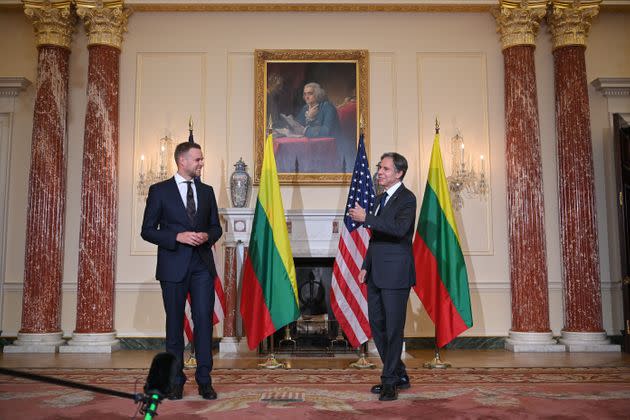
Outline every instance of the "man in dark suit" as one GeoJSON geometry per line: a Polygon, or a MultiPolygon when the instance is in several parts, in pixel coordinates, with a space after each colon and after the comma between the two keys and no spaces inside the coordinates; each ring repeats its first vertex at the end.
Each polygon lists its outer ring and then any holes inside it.
{"type": "Polygon", "coordinates": [[[402,184],[408,165],[406,159],[398,153],[386,153],[381,156],[378,174],[378,182],[384,189],[384,193],[377,197],[377,206],[374,214],[368,214],[357,204],[349,212],[353,220],[362,223],[373,232],[359,277],[361,283],[367,282],[368,292],[368,314],[373,338],[383,364],[381,383],[372,387],[370,392],[378,394],[381,401],[397,400],[397,390],[411,387],[405,366],[401,359],[407,303],[411,287],[415,284],[415,271],[412,249],[416,212],[416,196],[402,184]]]}
{"type": "Polygon", "coordinates": [[[215,296],[214,283],[216,272],[211,247],[222,235],[215,196],[212,187],[200,182],[199,178],[203,164],[203,155],[199,144],[185,142],[176,146],[175,155],[178,170],[174,177],[151,186],[148,193],[141,234],[142,238],[158,246],[156,277],[160,282],[166,317],[166,350],[176,356],[177,372],[174,385],[169,399],[181,399],[186,378],[183,371],[183,355],[184,347],[183,328],[186,297],[190,292],[192,317],[194,324],[194,344],[196,352],[197,367],[195,376],[199,393],[205,399],[216,399],[217,395],[212,386],[210,373],[212,369],[212,322],[215,296]]]}

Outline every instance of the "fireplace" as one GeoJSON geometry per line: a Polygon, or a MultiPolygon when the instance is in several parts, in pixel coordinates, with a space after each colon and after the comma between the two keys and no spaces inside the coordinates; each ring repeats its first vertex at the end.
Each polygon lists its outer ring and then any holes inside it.
{"type": "Polygon", "coordinates": [[[341,333],[330,304],[330,294],[334,257],[299,257],[294,259],[299,305],[301,315],[299,319],[274,334],[275,349],[277,353],[289,353],[295,355],[312,355],[312,353],[333,355],[335,353],[349,351],[348,344],[341,333]]]}
{"type": "MultiPolygon", "coordinates": [[[[288,232],[295,264],[299,303],[301,316],[299,320],[274,333],[274,346],[276,351],[300,355],[314,354],[329,355],[342,352],[352,352],[340,331],[330,306],[330,292],[334,259],[338,250],[339,230],[343,216],[343,210],[290,210],[286,212],[288,232]]],[[[224,272],[223,277],[227,303],[223,334],[219,348],[221,353],[242,352],[247,351],[238,313],[238,308],[242,263],[251,232],[253,209],[246,208],[220,209],[224,230],[224,272]]],[[[267,351],[265,343],[263,352],[267,351]]]]}

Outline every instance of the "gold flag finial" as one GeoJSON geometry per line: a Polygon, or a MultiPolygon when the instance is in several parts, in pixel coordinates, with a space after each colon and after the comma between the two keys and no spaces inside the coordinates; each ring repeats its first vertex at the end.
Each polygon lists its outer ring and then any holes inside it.
{"type": "Polygon", "coordinates": [[[364,134],[365,122],[362,114],[361,112],[359,119],[359,124],[360,134],[364,134]]]}
{"type": "Polygon", "coordinates": [[[192,116],[189,116],[189,130],[192,131],[193,129],[193,127],[192,116]]]}
{"type": "Polygon", "coordinates": [[[439,134],[440,127],[439,125],[439,121],[437,117],[436,116],[435,123],[435,130],[436,134],[439,134]]]}
{"type": "Polygon", "coordinates": [[[269,118],[267,130],[268,130],[268,134],[272,132],[273,127],[273,123],[271,115],[270,114],[269,118]]]}

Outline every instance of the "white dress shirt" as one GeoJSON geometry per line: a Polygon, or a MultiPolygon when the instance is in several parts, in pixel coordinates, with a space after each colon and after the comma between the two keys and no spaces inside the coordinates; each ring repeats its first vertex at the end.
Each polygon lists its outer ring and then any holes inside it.
{"type": "MultiPolygon", "coordinates": [[[[399,182],[395,184],[388,189],[386,190],[387,194],[385,202],[383,207],[384,207],[388,204],[387,203],[393,195],[402,184],[403,183],[399,181],[399,182]]],[[[377,211],[380,211],[378,208],[377,211]]]]}
{"type": "MultiPolygon", "coordinates": [[[[178,173],[177,172],[174,176],[176,182],[185,208],[187,207],[187,180],[178,173]]],[[[194,178],[191,183],[195,204],[196,210],[198,207],[198,202],[196,188],[194,178]]]]}

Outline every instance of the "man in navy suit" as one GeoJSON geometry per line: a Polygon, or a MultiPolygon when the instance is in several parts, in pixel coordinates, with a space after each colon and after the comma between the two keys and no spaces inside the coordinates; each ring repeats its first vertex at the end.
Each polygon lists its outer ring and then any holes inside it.
{"type": "Polygon", "coordinates": [[[151,186],[148,193],[141,234],[142,238],[158,246],[156,277],[160,282],[166,317],[166,350],[176,356],[177,372],[170,399],[181,399],[186,378],[183,371],[183,357],[184,345],[183,330],[185,303],[189,292],[191,299],[191,309],[194,326],[194,344],[196,352],[197,367],[195,376],[199,393],[205,399],[216,399],[217,395],[212,386],[210,373],[212,369],[212,322],[215,296],[214,283],[216,272],[211,247],[222,235],[215,196],[212,187],[200,182],[199,177],[204,163],[201,149],[198,144],[186,142],[178,145],[174,154],[178,169],[174,177],[151,186]]]}
{"type": "Polygon", "coordinates": [[[366,227],[371,229],[372,235],[359,277],[361,283],[367,282],[368,292],[368,314],[373,338],[383,364],[381,383],[373,386],[371,392],[379,395],[379,400],[384,401],[396,400],[398,389],[405,389],[411,387],[405,366],[401,359],[406,311],[410,289],[415,283],[415,269],[412,248],[417,204],[415,195],[401,183],[408,168],[407,160],[399,153],[386,153],[381,156],[378,173],[378,181],[385,191],[377,197],[377,206],[374,214],[368,214],[356,203],[354,208],[349,210],[351,218],[358,222],[363,222],[366,227]]]}

